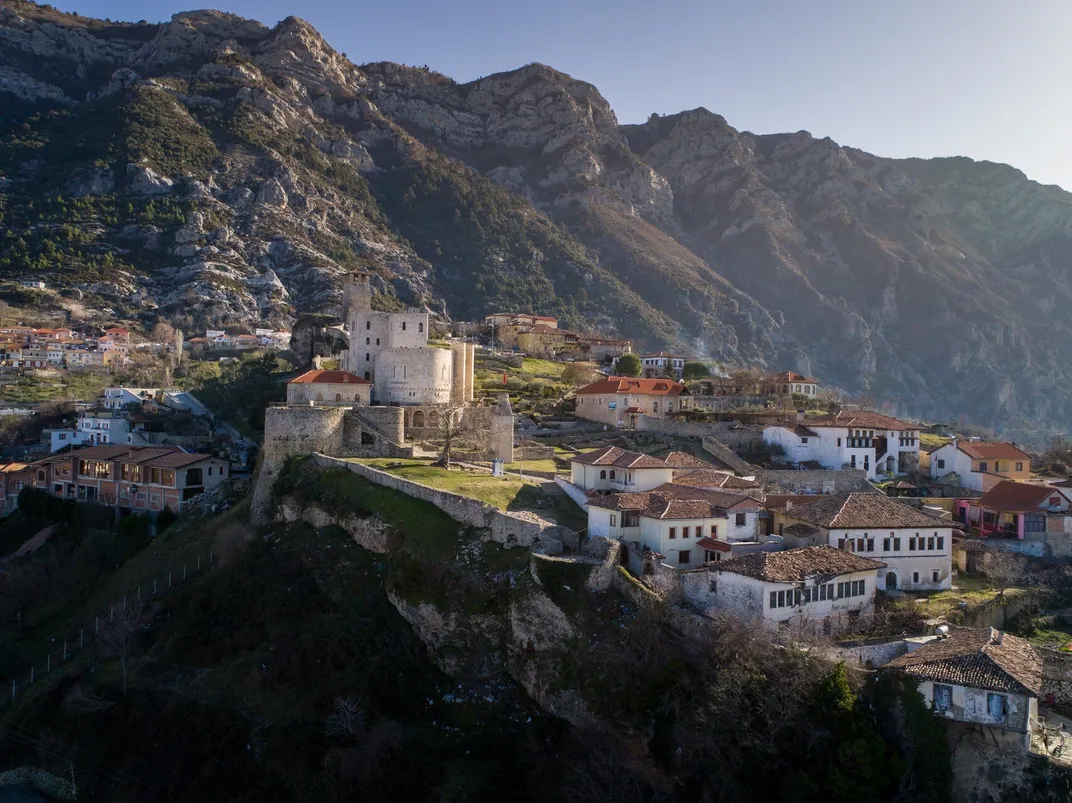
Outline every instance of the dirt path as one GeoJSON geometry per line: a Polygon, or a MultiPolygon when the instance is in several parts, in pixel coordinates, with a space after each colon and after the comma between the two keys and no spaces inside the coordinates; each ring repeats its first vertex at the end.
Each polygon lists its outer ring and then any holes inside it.
{"type": "Polygon", "coordinates": [[[23,543],[21,547],[6,558],[0,560],[1,563],[19,558],[35,551],[44,545],[52,535],[56,525],[50,525],[40,531],[23,543]]]}

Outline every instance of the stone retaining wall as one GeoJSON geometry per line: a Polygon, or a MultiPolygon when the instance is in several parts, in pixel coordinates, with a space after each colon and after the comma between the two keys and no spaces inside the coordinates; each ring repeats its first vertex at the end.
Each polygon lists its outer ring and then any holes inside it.
{"type": "Polygon", "coordinates": [[[522,515],[502,511],[484,502],[427,486],[377,469],[367,465],[315,453],[312,460],[323,468],[344,468],[378,485],[391,488],[434,505],[456,521],[465,525],[489,530],[491,540],[509,547],[532,547],[540,539],[568,542],[572,539],[572,531],[534,515],[522,515]]]}
{"type": "Polygon", "coordinates": [[[822,469],[804,469],[802,470],[762,470],[757,473],[757,479],[767,484],[774,484],[793,493],[806,493],[827,494],[854,491],[874,491],[876,487],[867,480],[866,472],[861,469],[826,470],[822,469]]]}

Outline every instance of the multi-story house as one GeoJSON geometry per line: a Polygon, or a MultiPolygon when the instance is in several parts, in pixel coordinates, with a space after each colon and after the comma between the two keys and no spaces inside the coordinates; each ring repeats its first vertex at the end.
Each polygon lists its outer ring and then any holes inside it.
{"type": "Polygon", "coordinates": [[[47,491],[58,498],[95,503],[137,511],[159,512],[168,506],[177,513],[192,500],[216,490],[229,474],[229,462],[209,455],[186,452],[176,448],[100,445],[76,450],[31,464],[34,487],[47,491]]]}
{"type": "Polygon", "coordinates": [[[41,443],[50,455],[68,447],[75,447],[92,443],[91,435],[69,428],[48,428],[43,430],[40,437],[41,443]]]}
{"type": "Polygon", "coordinates": [[[503,348],[514,348],[519,347],[519,332],[530,330],[534,327],[542,327],[546,329],[558,329],[558,321],[556,317],[514,313],[495,313],[485,317],[485,323],[492,328],[493,342],[503,348]]]}
{"type": "Polygon", "coordinates": [[[25,346],[19,351],[18,360],[18,367],[26,369],[43,369],[49,367],[49,351],[47,347],[43,346],[25,346]]]}
{"type": "Polygon", "coordinates": [[[754,552],[714,563],[683,573],[682,596],[694,607],[707,613],[726,612],[796,632],[819,632],[830,634],[854,627],[859,618],[873,612],[878,575],[884,566],[883,562],[824,546],[816,546],[784,551],[754,552]]]}
{"type": "Polygon", "coordinates": [[[897,501],[877,492],[851,492],[820,497],[814,501],[775,512],[775,534],[780,535],[788,546],[828,545],[883,562],[887,566],[879,576],[879,590],[945,590],[951,588],[952,522],[897,501]]]}
{"type": "Polygon", "coordinates": [[[813,399],[817,396],[819,385],[818,380],[792,371],[788,371],[770,376],[763,380],[762,387],[764,395],[802,395],[813,399]]]}
{"type": "Polygon", "coordinates": [[[576,417],[618,427],[635,428],[640,416],[662,418],[679,411],[691,409],[691,397],[685,384],[667,379],[652,379],[612,376],[592,383],[576,391],[576,417]]]}
{"type": "Polygon", "coordinates": [[[673,376],[680,379],[683,373],[686,357],[673,355],[667,352],[659,352],[640,356],[642,370],[644,377],[673,376]]]}
{"type": "Polygon", "coordinates": [[[80,348],[66,351],[66,363],[69,368],[84,369],[101,368],[105,367],[105,353],[97,350],[91,350],[87,348],[80,348]]]}
{"type": "Polygon", "coordinates": [[[966,441],[954,439],[930,453],[930,474],[932,478],[980,492],[986,492],[1003,480],[1026,481],[1031,477],[1031,456],[1013,444],[1005,442],[984,442],[973,439],[966,441]]]}
{"type": "Polygon", "coordinates": [[[591,452],[580,454],[571,459],[571,483],[583,491],[616,492],[640,492],[649,491],[673,480],[675,468],[661,458],[610,446],[591,452]]]}
{"type": "Polygon", "coordinates": [[[78,414],[78,431],[82,435],[84,443],[93,444],[129,444],[133,443],[132,435],[129,420],[115,410],[105,411],[88,411],[78,414]]]}
{"type": "Polygon", "coordinates": [[[543,324],[539,324],[532,326],[524,326],[516,329],[516,344],[520,350],[528,354],[540,356],[555,356],[579,353],[581,347],[580,342],[581,336],[574,332],[543,324]]]}
{"type": "Polygon", "coordinates": [[[18,505],[18,498],[23,488],[32,486],[33,471],[28,463],[13,462],[0,464],[0,515],[6,516],[15,510],[18,505]]]}
{"type": "Polygon", "coordinates": [[[1043,692],[1043,661],[1033,645],[1026,640],[991,628],[977,630],[959,629],[945,637],[940,637],[886,664],[882,671],[900,671],[918,682],[917,690],[936,716],[955,722],[988,729],[996,745],[1027,751],[1031,746],[1031,727],[1038,718],[1038,701],[1043,692]]]}
{"type": "Polygon", "coordinates": [[[1044,540],[1047,532],[1065,533],[1072,506],[1072,488],[1051,485],[1014,482],[1010,480],[1001,480],[980,497],[955,500],[954,509],[956,518],[967,525],[969,535],[977,537],[1044,540]]]}
{"type": "Polygon", "coordinates": [[[146,402],[155,400],[160,391],[156,388],[109,387],[103,390],[101,402],[102,406],[111,410],[120,410],[128,405],[133,404],[140,406],[146,402]]]}
{"type": "Polygon", "coordinates": [[[827,469],[857,468],[865,471],[869,479],[876,479],[881,475],[891,476],[897,473],[906,473],[918,466],[919,446],[919,427],[876,412],[843,411],[806,420],[798,412],[796,425],[782,424],[767,427],[763,433],[764,443],[781,447],[786,461],[795,464],[813,462],[827,469]]]}

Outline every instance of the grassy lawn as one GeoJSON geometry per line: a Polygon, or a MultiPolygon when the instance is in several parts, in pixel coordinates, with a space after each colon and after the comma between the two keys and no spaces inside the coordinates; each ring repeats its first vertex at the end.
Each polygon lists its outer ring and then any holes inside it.
{"type": "Polygon", "coordinates": [[[401,477],[436,488],[483,501],[501,510],[527,509],[545,494],[531,482],[513,478],[504,478],[455,470],[448,471],[434,465],[429,461],[376,458],[372,459],[354,459],[354,462],[362,462],[401,477]]]}
{"type": "MultiPolygon", "coordinates": [[[[960,576],[954,578],[953,589],[928,595],[916,595],[920,612],[927,618],[933,618],[951,613],[959,610],[959,601],[966,601],[969,608],[981,606],[998,597],[999,590],[990,585],[985,578],[960,576]]],[[[1009,588],[1004,591],[1007,599],[1022,593],[1021,589],[1009,588]]]]}
{"type": "Polygon", "coordinates": [[[50,372],[44,373],[30,373],[19,376],[15,381],[0,386],[0,399],[13,402],[40,402],[58,399],[78,399],[90,401],[95,399],[101,394],[102,390],[114,381],[110,374],[50,372]]]}
{"type": "Polygon", "coordinates": [[[1043,628],[1038,628],[1029,640],[1037,646],[1072,651],[1072,633],[1067,628],[1063,628],[1059,625],[1043,628]]]}
{"type": "Polygon", "coordinates": [[[931,451],[940,447],[950,442],[950,437],[926,433],[921,433],[919,437],[920,445],[925,450],[931,451]]]}
{"type": "Polygon", "coordinates": [[[526,357],[522,359],[521,377],[532,376],[556,379],[560,378],[568,364],[556,362],[549,360],[526,357]]]}
{"type": "Polygon", "coordinates": [[[553,472],[565,471],[559,467],[555,460],[551,458],[533,460],[517,461],[504,465],[508,471],[530,471],[553,472]]]}

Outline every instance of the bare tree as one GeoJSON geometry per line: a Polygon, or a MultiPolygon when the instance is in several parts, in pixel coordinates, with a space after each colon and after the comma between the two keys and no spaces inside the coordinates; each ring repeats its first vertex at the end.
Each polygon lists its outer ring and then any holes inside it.
{"type": "Polygon", "coordinates": [[[106,654],[119,660],[122,673],[124,697],[127,693],[128,683],[128,667],[129,659],[136,647],[137,638],[143,627],[149,621],[149,614],[140,604],[128,602],[125,606],[118,606],[107,622],[102,625],[99,635],[100,643],[106,654]]]}
{"type": "Polygon", "coordinates": [[[476,448],[475,439],[476,431],[470,422],[466,420],[466,404],[451,403],[438,405],[428,415],[430,428],[435,428],[440,449],[440,457],[436,464],[450,469],[455,449],[476,448]]]}
{"type": "Polygon", "coordinates": [[[1021,556],[1011,552],[995,550],[989,550],[984,561],[984,572],[986,576],[999,590],[999,599],[1004,606],[1004,596],[1006,589],[1024,581],[1026,574],[1026,560],[1021,556]]]}
{"type": "Polygon", "coordinates": [[[325,720],[325,732],[327,736],[353,739],[357,737],[364,727],[364,713],[354,697],[340,697],[336,699],[333,711],[325,720]]]}
{"type": "Polygon", "coordinates": [[[591,364],[579,362],[575,362],[568,365],[564,370],[562,374],[562,381],[574,387],[578,387],[583,386],[595,381],[599,378],[599,374],[591,364]]]}

